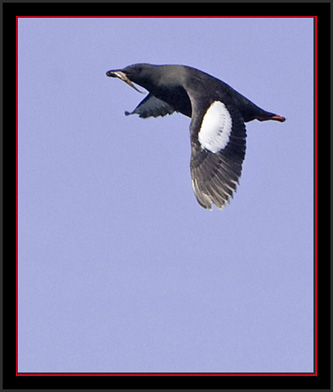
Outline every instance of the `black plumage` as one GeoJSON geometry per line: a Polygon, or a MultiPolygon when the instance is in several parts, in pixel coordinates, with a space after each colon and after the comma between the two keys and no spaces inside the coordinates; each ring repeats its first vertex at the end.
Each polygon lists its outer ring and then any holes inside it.
{"type": "Polygon", "coordinates": [[[260,121],[272,120],[285,121],[284,117],[266,111],[260,108],[225,83],[208,74],[191,67],[180,65],[165,65],[135,64],[119,70],[112,70],[107,72],[107,76],[119,78],[137,90],[133,83],[140,85],[149,91],[149,95],[131,112],[125,112],[126,115],[137,114],[142,118],[162,116],[175,112],[179,112],[191,118],[190,130],[191,140],[191,174],[193,190],[200,205],[205,208],[211,209],[213,203],[219,208],[223,208],[233,195],[240,177],[246,148],[246,131],[244,123],[256,119],[260,121]]]}

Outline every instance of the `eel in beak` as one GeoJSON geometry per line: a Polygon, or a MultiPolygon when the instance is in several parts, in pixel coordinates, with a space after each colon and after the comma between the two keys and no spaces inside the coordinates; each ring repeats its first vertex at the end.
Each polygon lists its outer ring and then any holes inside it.
{"type": "Polygon", "coordinates": [[[106,73],[106,75],[109,77],[114,77],[118,78],[126,83],[133,88],[133,89],[142,94],[145,94],[145,92],[138,89],[127,76],[125,73],[119,70],[111,70],[106,73]]]}

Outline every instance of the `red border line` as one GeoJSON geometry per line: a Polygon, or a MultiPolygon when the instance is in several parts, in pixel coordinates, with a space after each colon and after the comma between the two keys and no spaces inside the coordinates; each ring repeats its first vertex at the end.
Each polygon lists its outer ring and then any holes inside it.
{"type": "Polygon", "coordinates": [[[16,191],[15,202],[16,212],[15,216],[16,234],[15,240],[16,248],[16,264],[15,268],[16,274],[16,317],[16,343],[15,341],[16,349],[16,374],[17,376],[18,362],[18,18],[16,18],[16,79],[15,92],[16,96],[15,123],[16,135],[15,133],[16,151],[16,191]]]}
{"type": "Polygon", "coordinates": [[[16,17],[16,376],[86,376],[168,376],[262,376],[317,376],[317,16],[235,16],[140,16],[45,16],[17,16],[16,17]],[[19,373],[18,370],[18,19],[21,18],[123,18],[127,18],[224,18],[314,18],[314,230],[314,325],[314,373],[19,373]]]}
{"type": "Polygon", "coordinates": [[[53,15],[55,16],[39,15],[36,16],[32,15],[17,15],[16,18],[106,18],[161,18],[159,19],[166,18],[225,18],[247,18],[251,19],[256,18],[314,18],[318,16],[312,15],[303,16],[305,15],[297,15],[263,16],[262,15],[256,16],[250,16],[220,15],[216,16],[206,15],[202,16],[192,15],[181,16],[177,15],[169,15],[171,16],[166,15],[162,16],[142,15],[137,16],[133,15],[111,15],[103,16],[97,15],[93,16],[79,15],[53,15]]]}
{"type": "Polygon", "coordinates": [[[219,376],[263,376],[293,376],[291,377],[298,376],[302,377],[305,376],[314,376],[317,374],[309,373],[18,373],[17,376],[100,376],[104,377],[113,376],[219,376]]]}
{"type": "Polygon", "coordinates": [[[317,16],[314,19],[314,227],[314,280],[314,348],[315,354],[314,369],[317,376],[317,16]]]}

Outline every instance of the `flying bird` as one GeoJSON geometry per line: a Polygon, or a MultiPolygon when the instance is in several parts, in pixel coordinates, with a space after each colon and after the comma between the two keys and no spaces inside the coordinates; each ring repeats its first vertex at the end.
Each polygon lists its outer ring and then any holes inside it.
{"type": "Polygon", "coordinates": [[[189,66],[179,65],[168,65],[134,64],[121,69],[111,70],[106,73],[107,76],[121,79],[137,91],[141,92],[134,83],[146,89],[149,93],[132,112],[125,112],[126,115],[138,114],[142,118],[163,116],[177,112],[191,118],[190,129],[191,151],[191,159],[190,164],[192,185],[198,204],[207,209],[212,209],[212,203],[221,210],[230,201],[240,178],[246,147],[246,131],[244,123],[254,120],[264,121],[268,120],[285,121],[285,117],[263,110],[222,81],[204,72],[189,66]]]}

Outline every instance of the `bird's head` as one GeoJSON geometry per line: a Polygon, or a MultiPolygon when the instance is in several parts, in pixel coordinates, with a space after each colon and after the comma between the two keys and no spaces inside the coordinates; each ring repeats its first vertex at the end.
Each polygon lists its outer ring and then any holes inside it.
{"type": "Polygon", "coordinates": [[[106,73],[107,76],[119,78],[128,84],[138,92],[144,93],[135,87],[133,83],[135,83],[141,86],[150,91],[154,86],[158,85],[160,71],[159,73],[160,66],[149,64],[136,64],[128,66],[122,69],[111,70],[106,73]]]}
{"type": "Polygon", "coordinates": [[[105,74],[110,77],[117,77],[124,81],[137,91],[142,92],[133,85],[133,82],[143,87],[150,92],[157,95],[159,91],[167,89],[173,89],[181,86],[186,77],[186,69],[187,67],[179,65],[157,65],[142,63],[131,65],[122,69],[112,70],[109,71],[105,74]]]}

